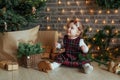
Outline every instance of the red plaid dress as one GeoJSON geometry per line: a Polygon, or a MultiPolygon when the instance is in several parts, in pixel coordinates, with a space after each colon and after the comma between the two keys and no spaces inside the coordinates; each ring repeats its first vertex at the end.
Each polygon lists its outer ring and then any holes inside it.
{"type": "Polygon", "coordinates": [[[89,60],[85,61],[80,61],[78,57],[79,54],[82,54],[84,56],[86,55],[83,53],[82,52],[79,46],[80,38],[81,37],[79,37],[75,39],[68,39],[68,37],[69,36],[65,35],[63,40],[65,51],[65,52],[57,56],[55,60],[56,60],[56,62],[63,64],[63,65],[76,67],[81,66],[81,65],[89,62],[89,60]]]}

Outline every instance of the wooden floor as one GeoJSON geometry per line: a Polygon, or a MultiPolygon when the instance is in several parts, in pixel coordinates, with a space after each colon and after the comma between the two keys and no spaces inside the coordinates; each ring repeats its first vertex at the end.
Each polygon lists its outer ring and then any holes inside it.
{"type": "Polygon", "coordinates": [[[0,80],[120,80],[120,75],[115,74],[107,71],[103,68],[99,67],[98,66],[96,63],[92,63],[94,67],[94,71],[90,74],[85,74],[81,72],[80,71],[79,69],[75,68],[66,67],[62,66],[54,70],[50,71],[47,73],[42,72],[37,70],[31,69],[27,69],[22,67],[18,67],[20,68],[16,71],[8,71],[1,69],[0,70],[0,80]]]}

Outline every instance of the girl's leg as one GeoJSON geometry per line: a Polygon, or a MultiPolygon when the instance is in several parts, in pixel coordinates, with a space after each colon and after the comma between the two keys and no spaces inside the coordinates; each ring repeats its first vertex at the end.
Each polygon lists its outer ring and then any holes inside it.
{"type": "Polygon", "coordinates": [[[61,65],[61,63],[53,62],[51,64],[51,69],[53,70],[57,68],[61,65]]]}
{"type": "Polygon", "coordinates": [[[84,69],[84,72],[87,74],[91,73],[93,70],[93,66],[88,63],[86,63],[82,65],[84,69]]]}

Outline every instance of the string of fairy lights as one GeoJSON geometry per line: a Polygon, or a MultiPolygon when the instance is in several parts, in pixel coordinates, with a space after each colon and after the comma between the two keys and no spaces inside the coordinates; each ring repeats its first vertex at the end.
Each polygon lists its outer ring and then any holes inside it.
{"type": "MultiPolygon", "coordinates": [[[[112,13],[113,14],[118,14],[119,12],[119,10],[117,9],[110,11],[112,10],[100,10],[102,9],[98,10],[90,9],[86,12],[90,12],[87,14],[92,14],[97,13],[99,15],[103,13],[108,15],[112,13]]],[[[84,9],[80,9],[79,11],[78,10],[76,11],[71,9],[70,12],[70,13],[74,14],[75,12],[79,12],[81,15],[84,15],[85,14],[85,10],[84,9]]],[[[81,6],[79,5],[84,3],[81,3],[81,0],[78,0],[74,1],[74,4],[77,6],[81,6]]],[[[111,21],[108,23],[114,25],[116,21],[115,19],[110,19],[109,21],[111,21]]],[[[97,18],[93,20],[93,24],[95,24],[99,23],[99,17],[97,20],[97,18]]],[[[72,6],[71,5],[73,2],[71,1],[66,1],[66,5],[68,6],[72,6]]],[[[107,20],[105,18],[100,22],[103,24],[107,24],[107,20]]],[[[57,5],[58,3],[58,6],[63,4],[61,0],[58,0],[57,5]]],[[[85,5],[87,5],[92,1],[90,0],[86,0],[85,3],[85,5]]],[[[64,7],[61,11],[62,15],[63,13],[63,16],[66,11],[64,7]]],[[[47,16],[46,19],[48,23],[51,19],[50,16],[47,16]]],[[[91,21],[89,18],[85,18],[85,22],[87,23],[91,21]]],[[[46,8],[47,12],[50,12],[51,10],[51,9],[49,6],[46,8]]],[[[59,16],[57,19],[58,22],[62,21],[61,17],[59,16]]],[[[47,28],[48,30],[52,28],[51,27],[50,25],[47,25],[47,28]]],[[[71,19],[69,16],[67,19],[66,17],[66,22],[67,22],[71,19]]],[[[94,29],[91,27],[89,27],[89,31],[92,31],[94,29]]],[[[67,26],[63,25],[63,29],[66,29],[66,27],[67,26]]],[[[115,30],[115,33],[118,33],[118,30],[115,30]]],[[[100,30],[98,29],[95,31],[97,32],[100,30]]],[[[81,19],[77,18],[75,19],[79,20],[81,19]]]]}

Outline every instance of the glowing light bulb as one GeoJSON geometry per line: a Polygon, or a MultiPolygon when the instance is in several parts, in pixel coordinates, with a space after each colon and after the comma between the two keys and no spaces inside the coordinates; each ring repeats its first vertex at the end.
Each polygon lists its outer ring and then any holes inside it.
{"type": "Polygon", "coordinates": [[[91,8],[90,13],[94,13],[94,9],[93,11],[91,8]]]}
{"type": "Polygon", "coordinates": [[[102,43],[103,42],[106,40],[102,39],[102,43]]]}
{"type": "Polygon", "coordinates": [[[115,33],[118,33],[118,30],[115,30],[115,33]]]}
{"type": "Polygon", "coordinates": [[[95,31],[99,32],[101,30],[98,29],[95,31]]]}
{"type": "Polygon", "coordinates": [[[62,13],[65,13],[65,11],[66,10],[62,9],[62,13]]]}
{"type": "Polygon", "coordinates": [[[108,51],[110,48],[105,49],[108,51]]]}
{"type": "Polygon", "coordinates": [[[63,26],[63,29],[66,30],[68,28],[65,26],[63,26]]]}
{"type": "Polygon", "coordinates": [[[114,24],[115,22],[116,21],[112,20],[111,23],[114,24]]]}
{"type": "Polygon", "coordinates": [[[74,16],[75,12],[74,9],[73,11],[72,9],[71,12],[74,16]]]}
{"type": "Polygon", "coordinates": [[[46,18],[48,22],[50,19],[49,17],[46,18]]]}
{"type": "Polygon", "coordinates": [[[58,20],[59,21],[62,19],[59,17],[58,20]]]}
{"type": "Polygon", "coordinates": [[[118,10],[115,10],[114,13],[118,13],[118,10]]]}
{"type": "Polygon", "coordinates": [[[95,19],[95,23],[99,22],[97,21],[99,20],[95,19]]]}
{"type": "Polygon", "coordinates": [[[111,13],[109,12],[111,11],[107,10],[107,14],[111,13]]]}
{"type": "Polygon", "coordinates": [[[96,38],[93,38],[93,40],[96,40],[96,38]]]}
{"type": "Polygon", "coordinates": [[[91,2],[87,0],[86,0],[86,4],[89,4],[91,2]]]}
{"type": "Polygon", "coordinates": [[[71,2],[67,1],[67,5],[70,5],[70,3],[71,2]]]}
{"type": "Polygon", "coordinates": [[[103,20],[103,24],[106,24],[106,20],[103,20]]]}
{"type": "Polygon", "coordinates": [[[63,3],[59,0],[58,3],[59,4],[63,3]]]}
{"type": "Polygon", "coordinates": [[[112,43],[115,43],[115,39],[112,39],[112,43]]]}
{"type": "Polygon", "coordinates": [[[86,18],[85,21],[88,22],[90,20],[86,18]]]}
{"type": "Polygon", "coordinates": [[[120,49],[117,48],[114,50],[118,51],[120,49]]]}
{"type": "Polygon", "coordinates": [[[76,3],[79,7],[80,2],[78,1],[76,1],[76,3]]]}
{"type": "Polygon", "coordinates": [[[83,14],[84,12],[84,10],[80,10],[80,13],[83,14]]]}
{"type": "Polygon", "coordinates": [[[99,10],[98,13],[101,14],[102,12],[102,10],[99,10]]]}
{"type": "Polygon", "coordinates": [[[109,30],[106,30],[106,33],[109,33],[109,30]]]}
{"type": "Polygon", "coordinates": [[[67,18],[67,21],[70,21],[70,18],[67,18]]]}
{"type": "Polygon", "coordinates": [[[89,31],[92,31],[92,28],[90,26],[89,31]]]}
{"type": "Polygon", "coordinates": [[[91,48],[91,45],[89,43],[88,48],[91,48]]]}
{"type": "Polygon", "coordinates": [[[50,10],[50,8],[47,8],[48,13],[50,10]]]}
{"type": "Polygon", "coordinates": [[[52,28],[49,26],[47,26],[47,29],[50,30],[52,28]]]}
{"type": "Polygon", "coordinates": [[[98,45],[97,50],[100,50],[100,47],[98,45]]]}

